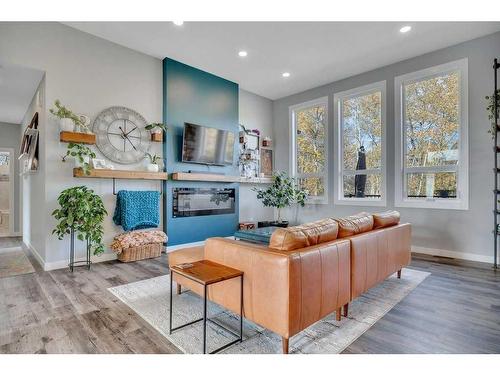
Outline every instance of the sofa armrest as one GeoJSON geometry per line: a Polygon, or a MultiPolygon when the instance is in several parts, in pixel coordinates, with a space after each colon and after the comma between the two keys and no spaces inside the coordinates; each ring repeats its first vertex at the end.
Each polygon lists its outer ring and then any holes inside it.
{"type": "MultiPolygon", "coordinates": [[[[287,329],[289,278],[289,256],[285,253],[271,250],[264,246],[259,246],[243,241],[231,240],[223,238],[211,238],[206,241],[204,253],[205,259],[244,271],[244,316],[248,319],[283,336],[287,329]]],[[[209,292],[210,299],[239,314],[240,279],[233,279],[212,286],[209,292]]]]}

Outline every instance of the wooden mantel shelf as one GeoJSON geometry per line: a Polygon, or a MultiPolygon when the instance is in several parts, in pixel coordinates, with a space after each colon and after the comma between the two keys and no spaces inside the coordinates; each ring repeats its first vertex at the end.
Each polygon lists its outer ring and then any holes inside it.
{"type": "Polygon", "coordinates": [[[250,178],[240,177],[240,183],[257,184],[271,184],[272,182],[272,178],[270,177],[254,177],[250,178]]]}
{"type": "Polygon", "coordinates": [[[238,176],[221,175],[217,174],[201,173],[192,173],[179,172],[172,173],[172,180],[195,181],[221,182],[239,182],[240,177],[238,176]]]}
{"type": "Polygon", "coordinates": [[[73,168],[73,176],[81,178],[101,178],[124,179],[153,180],[168,180],[168,174],[164,172],[156,172],[138,171],[122,170],[100,169],[94,169],[90,170],[90,174],[85,174],[81,168],[73,168]]]}
{"type": "Polygon", "coordinates": [[[177,172],[172,174],[172,180],[185,181],[194,181],[217,182],[222,182],[231,183],[235,182],[244,183],[271,183],[273,179],[269,178],[248,178],[237,176],[224,175],[203,173],[195,173],[177,172]]]}

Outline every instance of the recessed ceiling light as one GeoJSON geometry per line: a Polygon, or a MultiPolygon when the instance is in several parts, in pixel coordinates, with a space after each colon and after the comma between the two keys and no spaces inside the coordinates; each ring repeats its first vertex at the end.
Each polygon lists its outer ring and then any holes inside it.
{"type": "Polygon", "coordinates": [[[399,31],[402,33],[406,33],[409,32],[412,28],[411,26],[406,26],[402,27],[399,31]]]}
{"type": "Polygon", "coordinates": [[[247,51],[241,50],[243,51],[239,51],[238,54],[240,57],[246,57],[248,55],[247,51]]]}
{"type": "Polygon", "coordinates": [[[182,21],[173,21],[174,25],[178,26],[182,26],[184,22],[182,21]]]}
{"type": "Polygon", "coordinates": [[[289,72],[285,72],[281,74],[283,75],[282,76],[286,78],[290,77],[290,73],[289,72]]]}

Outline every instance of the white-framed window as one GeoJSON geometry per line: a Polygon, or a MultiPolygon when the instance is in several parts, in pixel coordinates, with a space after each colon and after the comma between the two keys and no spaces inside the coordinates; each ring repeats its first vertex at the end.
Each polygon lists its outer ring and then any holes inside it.
{"type": "Polygon", "coordinates": [[[324,204],[328,203],[328,96],[289,107],[290,129],[290,147],[291,175],[297,179],[300,185],[306,189],[309,193],[308,203],[317,203],[324,204]]]}
{"type": "Polygon", "coordinates": [[[334,168],[335,184],[334,204],[386,206],[386,165],[385,160],[386,146],[386,80],[334,94],[335,131],[336,161],[334,168]]]}
{"type": "Polygon", "coordinates": [[[441,209],[468,209],[468,90],[468,59],[463,59],[400,76],[395,78],[395,125],[396,129],[395,166],[395,206],[402,207],[432,208],[441,209]]]}

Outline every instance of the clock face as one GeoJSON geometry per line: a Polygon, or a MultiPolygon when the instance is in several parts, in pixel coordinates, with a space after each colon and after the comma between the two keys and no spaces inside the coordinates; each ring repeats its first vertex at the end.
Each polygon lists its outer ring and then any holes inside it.
{"type": "Polygon", "coordinates": [[[93,127],[93,131],[96,135],[96,144],[99,149],[106,157],[115,162],[123,164],[130,164],[138,162],[144,158],[150,147],[151,143],[150,132],[144,127],[148,125],[143,117],[138,113],[130,109],[123,107],[110,107],[99,114],[94,121],[93,127]]]}

